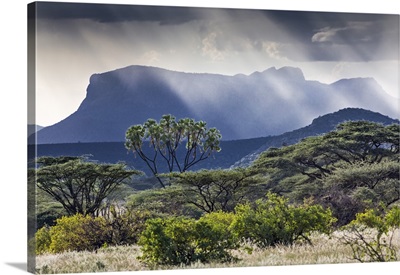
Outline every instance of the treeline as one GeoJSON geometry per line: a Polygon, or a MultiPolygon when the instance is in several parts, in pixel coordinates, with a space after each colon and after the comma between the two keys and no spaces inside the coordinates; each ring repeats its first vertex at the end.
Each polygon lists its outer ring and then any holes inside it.
{"type": "MultiPolygon", "coordinates": [[[[352,247],[355,259],[362,261],[385,261],[398,259],[391,242],[386,242],[393,229],[400,226],[400,195],[399,124],[389,126],[363,121],[341,123],[337,129],[324,135],[307,138],[296,144],[267,150],[249,167],[229,170],[172,171],[166,174],[155,174],[161,188],[135,192],[124,199],[123,206],[112,201],[113,192],[129,181],[138,180],[139,172],[127,170],[122,164],[112,165],[89,163],[83,158],[42,158],[37,161],[42,165],[36,170],[31,170],[31,176],[35,175],[39,192],[45,193],[61,204],[59,211],[47,216],[36,235],[36,253],[57,253],[69,250],[95,250],[103,246],[115,245],[138,244],[142,247],[142,261],[152,265],[179,265],[199,261],[235,261],[232,251],[249,242],[262,248],[282,244],[289,245],[299,242],[312,243],[311,233],[318,232],[328,234],[335,230],[344,230],[342,242],[352,247]],[[371,234],[369,228],[374,228],[374,239],[364,242],[366,234],[371,234]]],[[[164,154],[172,167],[177,164],[171,145],[166,137],[172,137],[178,126],[170,116],[158,123],[154,121],[144,126],[156,126],[158,140],[146,134],[143,127],[137,127],[130,131],[133,143],[127,144],[139,154],[141,142],[145,137],[154,141],[155,157],[164,154]],[[163,141],[171,147],[157,148],[163,141]],[[170,132],[163,136],[166,122],[170,132]],[[134,129],[141,132],[144,136],[135,136],[134,129]]],[[[201,127],[191,133],[189,152],[185,163],[189,165],[219,150],[218,133],[213,129],[211,144],[203,141],[207,139],[205,125],[193,124],[186,120],[187,125],[201,127]],[[194,146],[208,144],[206,150],[194,146]],[[201,138],[197,141],[192,140],[194,135],[201,138]]],[[[184,134],[178,137],[177,147],[184,138],[184,134]]],[[[154,156],[147,160],[151,166],[154,156]]]]}

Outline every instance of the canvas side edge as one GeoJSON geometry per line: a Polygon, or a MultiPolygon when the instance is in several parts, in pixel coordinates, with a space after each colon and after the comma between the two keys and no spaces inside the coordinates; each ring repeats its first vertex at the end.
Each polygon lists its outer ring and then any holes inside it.
{"type": "MultiPolygon", "coordinates": [[[[27,200],[28,198],[27,207],[27,257],[27,271],[31,273],[36,273],[36,249],[35,234],[37,225],[36,204],[36,179],[35,170],[31,170],[33,164],[29,162],[37,157],[36,133],[33,133],[30,137],[30,142],[27,142],[27,152],[28,156],[27,171],[27,200]]],[[[27,75],[28,79],[27,84],[27,91],[28,95],[27,105],[28,123],[27,128],[31,123],[36,125],[36,46],[36,29],[37,21],[36,23],[37,2],[27,4],[27,38],[28,62],[27,66],[28,70],[27,75]]]]}

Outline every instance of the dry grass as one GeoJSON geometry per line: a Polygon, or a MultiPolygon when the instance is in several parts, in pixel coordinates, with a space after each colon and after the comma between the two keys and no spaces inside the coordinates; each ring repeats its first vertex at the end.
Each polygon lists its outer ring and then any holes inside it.
{"type": "Polygon", "coordinates": [[[137,246],[120,246],[116,247],[112,247],[101,249],[96,252],[67,252],[59,254],[48,254],[37,256],[37,274],[78,273],[116,271],[133,271],[144,270],[148,269],[136,258],[140,255],[140,248],[137,246]]]}
{"type": "Polygon", "coordinates": [[[249,248],[235,251],[234,255],[241,259],[239,262],[235,263],[221,264],[222,263],[208,264],[195,264],[189,268],[229,267],[269,266],[292,265],[324,264],[347,263],[357,262],[351,258],[351,250],[350,248],[339,243],[335,237],[330,238],[325,235],[315,235],[313,238],[313,246],[306,243],[301,243],[289,246],[281,245],[264,249],[261,249],[254,246],[246,246],[249,248]]]}
{"type": "MultiPolygon", "coordinates": [[[[330,237],[323,235],[316,235],[312,237],[313,245],[305,244],[297,244],[290,246],[278,246],[265,249],[260,249],[256,247],[249,245],[233,252],[235,256],[242,259],[234,263],[210,263],[208,264],[196,263],[189,266],[173,267],[169,266],[160,266],[155,269],[209,268],[243,267],[260,266],[297,265],[322,264],[351,263],[358,262],[352,258],[352,252],[350,247],[344,245],[338,241],[342,233],[335,233],[330,237]]],[[[41,255],[37,257],[37,273],[42,274],[67,273],[96,272],[134,271],[154,269],[140,262],[137,258],[140,254],[140,248],[137,246],[120,246],[101,249],[96,253],[84,252],[71,252],[53,255],[49,254],[45,255],[41,255]]],[[[397,230],[393,239],[398,254],[400,257],[400,230],[397,230]]]]}

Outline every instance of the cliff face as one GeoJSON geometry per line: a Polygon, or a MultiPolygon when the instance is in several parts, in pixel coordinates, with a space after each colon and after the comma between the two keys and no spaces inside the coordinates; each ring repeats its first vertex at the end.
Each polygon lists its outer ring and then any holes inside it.
{"type": "Polygon", "coordinates": [[[63,120],[38,132],[37,139],[39,144],[50,143],[99,142],[112,141],[123,141],[128,127],[135,124],[141,124],[149,118],[160,119],[163,114],[171,114],[178,118],[188,117],[207,122],[208,127],[216,127],[221,131],[224,140],[229,140],[276,135],[308,125],[313,118],[348,107],[364,108],[395,117],[398,112],[393,104],[394,99],[390,98],[373,79],[365,78],[343,80],[330,85],[305,80],[302,71],[297,68],[286,67],[279,69],[271,68],[262,72],[256,72],[248,76],[244,75],[227,76],[212,74],[197,74],[177,72],[151,67],[131,66],[106,73],[91,75],[86,97],[76,112],[63,120]]]}

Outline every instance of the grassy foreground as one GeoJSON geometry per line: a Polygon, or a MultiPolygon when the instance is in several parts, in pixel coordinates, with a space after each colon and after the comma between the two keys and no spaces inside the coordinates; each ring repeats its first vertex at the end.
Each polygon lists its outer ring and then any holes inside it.
{"type": "MultiPolygon", "coordinates": [[[[168,266],[160,266],[154,267],[146,265],[136,258],[141,254],[139,246],[123,246],[103,248],[95,252],[70,252],[59,254],[48,254],[37,256],[37,274],[96,272],[133,271],[159,269],[204,268],[216,268],[237,267],[260,266],[296,265],[317,264],[352,263],[358,262],[352,258],[352,253],[350,247],[341,244],[338,240],[340,233],[336,233],[331,237],[324,235],[316,235],[312,237],[313,242],[312,246],[305,243],[288,246],[278,246],[265,249],[261,249],[250,246],[244,246],[244,248],[234,251],[234,255],[241,259],[237,262],[233,263],[210,263],[208,264],[196,263],[189,266],[176,267],[168,266]]],[[[397,230],[394,239],[394,244],[397,248],[397,255],[400,255],[400,230],[397,230]]]]}

